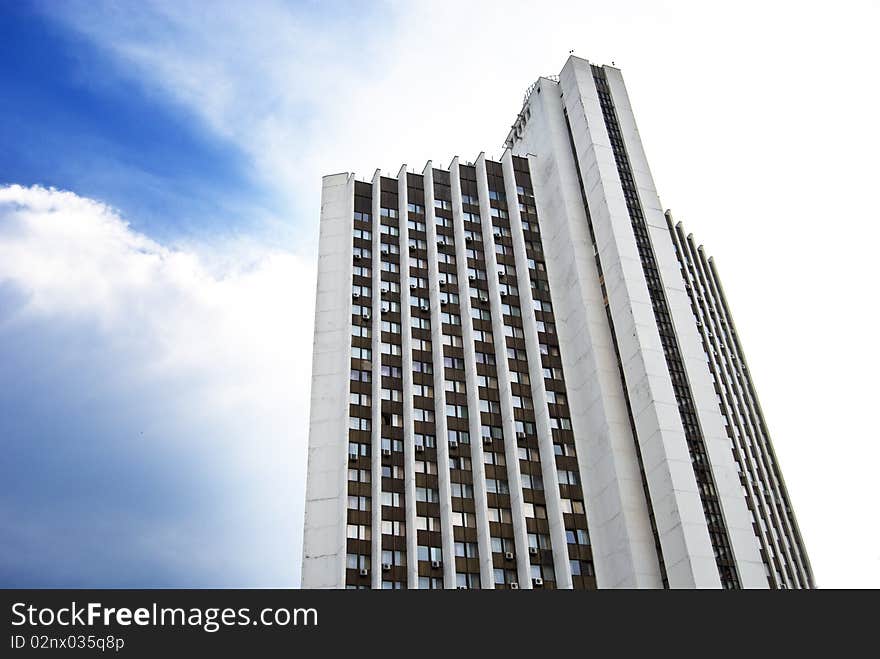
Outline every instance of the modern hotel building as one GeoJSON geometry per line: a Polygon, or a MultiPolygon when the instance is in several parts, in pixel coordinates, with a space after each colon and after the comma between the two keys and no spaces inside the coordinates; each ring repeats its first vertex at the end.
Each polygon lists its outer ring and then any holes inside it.
{"type": "Polygon", "coordinates": [[[715,265],[660,205],[619,70],[570,57],[558,77],[540,78],[529,90],[499,160],[453,161],[447,169],[433,167],[360,181],[348,173],[326,176],[323,183],[302,582],[305,588],[812,588],[811,570],[715,265]]]}

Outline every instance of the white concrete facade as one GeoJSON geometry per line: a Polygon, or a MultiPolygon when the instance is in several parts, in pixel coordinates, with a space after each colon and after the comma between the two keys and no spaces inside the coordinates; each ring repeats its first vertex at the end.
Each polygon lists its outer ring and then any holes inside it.
{"type": "MultiPolygon", "coordinates": [[[[447,177],[428,163],[419,177],[424,194],[425,248],[410,245],[407,167],[397,172],[406,565],[405,588],[418,588],[428,573],[446,588],[462,587],[456,566],[461,544],[461,507],[453,507],[454,490],[465,490],[450,474],[455,456],[469,456],[473,519],[478,561],[462,569],[478,575],[479,588],[538,587],[551,556],[554,588],[812,588],[812,573],[715,268],[662,210],[620,71],[571,56],[558,77],[540,78],[530,89],[499,164],[480,156],[465,166],[455,157],[448,168],[450,202],[451,222],[437,232],[434,176],[447,177]],[[430,318],[436,468],[442,565],[418,564],[417,497],[421,458],[415,444],[414,374],[414,316],[430,318]],[[531,212],[536,212],[564,383],[546,374],[547,336],[534,276],[534,229],[523,229],[531,212]],[[510,550],[499,560],[496,511],[498,463],[489,452],[503,451],[508,505],[512,529],[510,550]],[[589,562],[578,552],[567,471],[575,457],[588,531],[589,562]],[[446,391],[465,396],[470,443],[451,448],[447,438],[449,406],[446,391]],[[491,342],[497,379],[498,405],[488,407],[475,344],[491,342]],[[557,435],[560,419],[550,402],[563,383],[575,453],[568,453],[557,435]],[[445,345],[462,347],[464,388],[450,388],[444,365],[445,345]],[[430,305],[410,308],[410,265],[427,254],[427,284],[411,284],[430,305]],[[528,437],[522,431],[522,362],[527,363],[533,426],[528,437]],[[438,264],[446,253],[454,255],[458,300],[452,304],[438,264]],[[535,210],[524,209],[516,171],[525,157],[535,210]],[[484,442],[481,410],[496,409],[501,435],[484,442]],[[442,326],[448,310],[460,316],[461,342],[449,343],[442,326]],[[474,287],[472,262],[484,259],[486,287],[474,287]],[[463,171],[477,193],[473,205],[463,201],[463,171]],[[540,466],[539,506],[534,504],[535,464],[540,466]],[[492,223],[500,216],[509,226],[509,238],[492,223]],[[533,463],[523,462],[533,440],[537,446],[533,463]],[[583,568],[594,569],[592,586],[581,578],[583,568]],[[515,323],[503,317],[517,304],[515,323]],[[532,544],[540,536],[546,560],[532,544]],[[491,316],[492,340],[483,325],[491,316]],[[476,203],[480,218],[465,211],[476,203]]],[[[302,586],[309,588],[346,588],[346,465],[348,426],[354,177],[342,174],[324,177],[302,586]]],[[[383,588],[382,541],[382,388],[380,208],[382,177],[377,170],[372,180],[372,530],[369,587],[383,588]]]]}
{"type": "Polygon", "coordinates": [[[351,312],[352,242],[354,175],[337,174],[324,177],[322,194],[312,380],[302,576],[302,586],[310,588],[343,588],[346,560],[346,489],[348,416],[351,312]]]}

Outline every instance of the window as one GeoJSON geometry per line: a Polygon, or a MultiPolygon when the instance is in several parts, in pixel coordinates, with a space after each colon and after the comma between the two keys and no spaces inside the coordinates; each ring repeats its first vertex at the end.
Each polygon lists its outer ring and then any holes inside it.
{"type": "Polygon", "coordinates": [[[370,348],[367,348],[355,346],[352,349],[352,358],[357,359],[370,360],[372,354],[370,348]]]}
{"type": "Polygon", "coordinates": [[[439,495],[436,489],[424,487],[416,487],[416,501],[423,502],[439,502],[439,495]]]}
{"type": "Polygon", "coordinates": [[[447,416],[449,417],[461,419],[468,419],[468,409],[466,405],[462,405],[448,404],[447,407],[447,416]]]}
{"type": "Polygon", "coordinates": [[[362,496],[348,496],[348,509],[359,511],[371,511],[370,501],[370,497],[362,496]]]}
{"type": "Polygon", "coordinates": [[[527,533],[528,546],[532,547],[536,547],[540,549],[550,549],[551,547],[549,535],[540,533],[527,533]]]}
{"type": "Polygon", "coordinates": [[[381,345],[381,353],[389,355],[401,355],[401,346],[397,344],[393,344],[382,342],[381,345]]]}
{"type": "Polygon", "coordinates": [[[485,330],[481,330],[475,329],[473,333],[475,343],[476,342],[484,342],[491,343],[493,340],[493,336],[491,331],[485,330]]]}
{"type": "Polygon", "coordinates": [[[449,466],[451,470],[471,470],[471,459],[467,457],[463,456],[454,456],[449,458],[449,466]]]}
{"type": "Polygon", "coordinates": [[[579,485],[579,477],[576,471],[558,470],[557,474],[559,484],[566,485],[579,485]]]}
{"type": "Polygon", "coordinates": [[[421,384],[413,384],[413,395],[419,397],[433,397],[433,387],[429,385],[421,384]]]}
{"type": "Polygon", "coordinates": [[[402,494],[397,492],[390,492],[383,491],[381,494],[381,502],[383,506],[398,507],[402,506],[402,494]]]}
{"type": "Polygon", "coordinates": [[[471,307],[471,319],[478,320],[491,321],[491,312],[487,309],[476,307],[471,307]]]}
{"type": "Polygon", "coordinates": [[[480,587],[479,574],[458,572],[456,575],[456,583],[457,587],[471,589],[480,587]]]}
{"type": "Polygon", "coordinates": [[[543,490],[543,480],[541,475],[525,473],[521,475],[522,484],[523,488],[538,490],[543,490]]]}
{"type": "Polygon", "coordinates": [[[561,508],[564,513],[575,514],[584,514],[584,506],[582,501],[578,500],[574,500],[566,498],[561,498],[561,508]]]}
{"type": "Polygon", "coordinates": [[[401,566],[405,565],[405,552],[401,551],[384,550],[381,554],[381,562],[395,566],[401,566]]]}
{"type": "Polygon", "coordinates": [[[515,548],[514,542],[512,538],[502,538],[491,536],[490,538],[491,550],[493,553],[514,552],[515,548]]]}
{"type": "Polygon", "coordinates": [[[411,328],[416,329],[425,329],[430,330],[430,317],[411,316],[411,328]]]}
{"type": "Polygon", "coordinates": [[[357,430],[368,431],[371,429],[371,424],[370,419],[355,417],[350,417],[350,423],[349,428],[353,430],[357,430]]]}
{"type": "Polygon", "coordinates": [[[505,523],[512,523],[512,516],[510,510],[505,508],[490,508],[487,509],[488,522],[505,523]]]}
{"type": "Polygon", "coordinates": [[[475,528],[476,524],[476,518],[474,513],[461,512],[457,511],[452,511],[452,521],[454,526],[470,528],[475,528]]]}
{"type": "Polygon", "coordinates": [[[524,333],[522,328],[508,325],[504,325],[504,331],[505,335],[509,337],[520,338],[524,338],[524,333]]]}
{"type": "Polygon", "coordinates": [[[436,463],[429,461],[420,460],[416,460],[414,464],[414,471],[417,473],[422,473],[436,475],[437,473],[437,467],[436,463]]]}
{"type": "Polygon", "coordinates": [[[371,530],[370,526],[364,525],[357,525],[349,524],[347,527],[347,537],[350,539],[364,540],[369,541],[371,538],[371,530]]]}
{"type": "Polygon", "coordinates": [[[500,414],[500,403],[496,401],[480,400],[480,408],[481,412],[484,412],[496,414],[500,414]]]}
{"type": "Polygon", "coordinates": [[[520,317],[521,315],[520,307],[516,305],[512,305],[504,303],[501,306],[503,315],[514,317],[520,317]]]}
{"type": "Polygon", "coordinates": [[[524,460],[535,462],[539,462],[540,458],[538,449],[529,447],[519,446],[518,449],[518,455],[519,459],[524,460]]]}
{"type": "Polygon", "coordinates": [[[381,416],[383,425],[394,427],[402,427],[402,416],[398,414],[387,413],[383,412],[381,416]]]}
{"type": "Polygon", "coordinates": [[[508,494],[509,492],[507,480],[487,478],[486,481],[486,488],[488,493],[503,494],[508,494]]]}
{"type": "Polygon", "coordinates": [[[516,433],[523,433],[527,436],[531,436],[535,435],[535,427],[533,423],[529,422],[520,421],[516,420],[515,423],[516,433]]]}
{"type": "Polygon", "coordinates": [[[480,364],[484,364],[495,365],[495,356],[492,354],[480,352],[475,352],[475,359],[476,363],[480,364]]]}
{"type": "Polygon", "coordinates": [[[353,369],[350,373],[350,380],[352,381],[371,382],[371,372],[363,370],[357,370],[353,369]]]}
{"type": "Polygon", "coordinates": [[[445,391],[449,392],[460,393],[466,393],[466,384],[464,381],[450,380],[446,380],[444,385],[445,391]]]}
{"type": "Polygon", "coordinates": [[[455,430],[448,430],[447,433],[448,441],[452,442],[456,442],[460,444],[469,444],[469,434],[467,431],[455,430]]]}
{"type": "Polygon", "coordinates": [[[498,385],[498,381],[496,377],[483,375],[477,375],[477,382],[478,386],[491,389],[497,389],[498,385]]]}
{"type": "Polygon", "coordinates": [[[371,474],[370,470],[366,469],[348,469],[348,477],[349,481],[367,484],[371,482],[371,474]]]}
{"type": "Polygon", "coordinates": [[[473,486],[470,484],[454,482],[450,484],[451,497],[467,498],[473,498],[473,486]]]}
{"type": "Polygon", "coordinates": [[[400,324],[395,322],[387,321],[381,321],[381,328],[383,332],[387,332],[395,334],[400,334],[401,328],[400,324]]]}
{"type": "Polygon", "coordinates": [[[464,360],[461,358],[448,357],[444,357],[444,367],[463,370],[464,368],[464,360]]]}
{"type": "Polygon", "coordinates": [[[399,521],[393,521],[383,520],[381,523],[381,531],[383,535],[405,536],[405,522],[399,521]]]}
{"type": "Polygon", "coordinates": [[[562,456],[569,456],[574,457],[575,455],[574,447],[568,444],[564,444],[554,443],[554,454],[562,456]]]}
{"type": "Polygon", "coordinates": [[[350,395],[350,401],[351,405],[365,406],[369,406],[371,403],[371,397],[369,394],[352,392],[350,395]]]}
{"type": "Polygon", "coordinates": [[[442,560],[442,550],[438,547],[431,547],[419,545],[417,548],[417,557],[419,561],[438,561],[442,560]]]}
{"type": "Polygon", "coordinates": [[[401,401],[402,395],[400,390],[383,388],[381,390],[381,398],[384,400],[397,401],[401,401]]]}
{"type": "Polygon", "coordinates": [[[484,464],[490,465],[503,466],[505,465],[505,458],[503,453],[492,451],[484,451],[484,464]]]}
{"type": "Polygon", "coordinates": [[[398,452],[403,452],[403,444],[402,440],[396,439],[384,438],[384,436],[381,440],[381,448],[398,452]]]}
{"type": "Polygon", "coordinates": [[[469,558],[478,558],[478,548],[477,543],[471,542],[454,542],[454,549],[456,557],[469,558]]]}

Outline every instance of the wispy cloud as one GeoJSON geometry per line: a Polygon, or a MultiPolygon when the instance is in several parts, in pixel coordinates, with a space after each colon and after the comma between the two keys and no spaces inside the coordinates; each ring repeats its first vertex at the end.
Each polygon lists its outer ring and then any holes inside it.
{"type": "Polygon", "coordinates": [[[201,252],[168,248],[132,230],[111,208],[68,192],[10,186],[0,188],[0,398],[0,443],[9,460],[3,460],[0,505],[0,582],[51,585],[292,585],[298,583],[299,528],[303,495],[308,369],[301,359],[302,346],[310,345],[313,283],[310,265],[289,254],[234,244],[201,252]]]}

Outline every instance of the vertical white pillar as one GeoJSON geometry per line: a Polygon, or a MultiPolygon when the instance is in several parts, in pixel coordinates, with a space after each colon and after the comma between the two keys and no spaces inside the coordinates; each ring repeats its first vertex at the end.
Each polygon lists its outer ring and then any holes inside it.
{"type": "Polygon", "coordinates": [[[464,360],[468,405],[468,413],[472,466],[472,474],[478,536],[478,546],[481,580],[481,587],[485,589],[494,589],[494,580],[490,536],[488,522],[483,449],[480,437],[480,413],[470,296],[469,289],[466,295],[462,296],[462,284],[468,281],[468,277],[462,206],[459,161],[457,156],[450,165],[450,180],[451,184],[457,271],[458,275],[464,360]]]}
{"type": "Polygon", "coordinates": [[[445,388],[444,382],[442,322],[440,312],[439,269],[437,263],[437,236],[434,206],[434,185],[432,164],[429,160],[423,172],[424,180],[426,235],[428,253],[429,291],[434,388],[436,449],[440,504],[441,541],[443,559],[442,563],[444,588],[451,589],[456,587],[456,574],[452,520],[449,463],[449,450],[447,440],[447,427],[445,388]]]}
{"type": "Polygon", "coordinates": [[[529,367],[529,373],[542,470],[557,588],[572,589],[572,578],[561,501],[543,369],[532,296],[527,254],[521,221],[512,155],[508,148],[502,157],[509,222],[517,270],[517,285],[529,367]]]}
{"type": "Polygon", "coordinates": [[[411,308],[409,288],[410,264],[409,266],[408,199],[407,170],[405,163],[398,172],[398,198],[399,204],[398,217],[400,241],[400,283],[401,317],[402,384],[404,443],[404,467],[407,567],[407,580],[408,588],[416,588],[418,583],[417,539],[416,526],[415,477],[413,393],[411,308]]]}
{"type": "Polygon", "coordinates": [[[377,168],[372,179],[372,304],[371,325],[372,347],[371,472],[372,499],[371,503],[372,519],[371,584],[373,589],[381,589],[382,572],[381,567],[382,538],[381,529],[381,368],[381,215],[381,171],[377,168]]]}
{"type": "Polygon", "coordinates": [[[349,394],[348,388],[351,350],[351,302],[354,177],[347,174],[336,174],[323,178],[313,356],[302,580],[303,588],[343,588],[345,584],[348,414],[349,394]]]}

